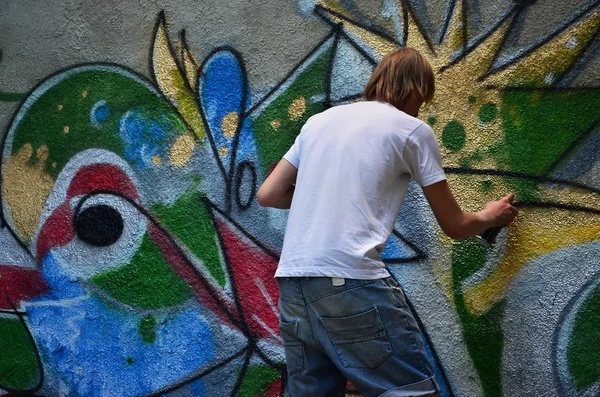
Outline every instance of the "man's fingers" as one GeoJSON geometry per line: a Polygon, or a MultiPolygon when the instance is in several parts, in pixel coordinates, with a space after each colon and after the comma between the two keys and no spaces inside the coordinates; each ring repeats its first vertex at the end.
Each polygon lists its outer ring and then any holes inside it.
{"type": "Polygon", "coordinates": [[[503,198],[501,200],[511,204],[515,197],[515,194],[513,193],[511,193],[509,194],[503,198]]]}

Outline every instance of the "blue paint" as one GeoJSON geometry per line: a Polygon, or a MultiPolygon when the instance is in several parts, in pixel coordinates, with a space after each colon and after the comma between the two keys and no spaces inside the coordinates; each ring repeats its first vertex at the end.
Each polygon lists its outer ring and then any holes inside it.
{"type": "Polygon", "coordinates": [[[163,114],[157,121],[144,116],[134,111],[129,111],[122,117],[119,128],[119,133],[121,138],[124,142],[124,154],[126,159],[133,163],[139,168],[146,168],[154,166],[153,159],[154,156],[163,156],[166,150],[168,133],[172,133],[172,123],[163,114]]]}
{"type": "Polygon", "coordinates": [[[90,111],[90,120],[93,126],[98,127],[107,120],[110,114],[110,110],[104,99],[95,103],[92,107],[90,111]]]}
{"type": "MultiPolygon", "coordinates": [[[[43,274],[53,293],[25,304],[27,322],[46,365],[58,373],[64,381],[70,395],[119,396],[137,396],[157,391],[180,381],[212,360],[215,355],[215,341],[206,321],[197,308],[190,307],[174,313],[154,312],[158,323],[155,342],[149,344],[144,342],[139,330],[140,320],[148,314],[134,312],[112,304],[81,287],[56,260],[50,253],[42,263],[43,274]],[[129,357],[133,358],[133,364],[126,361],[129,357]]],[[[200,396],[205,394],[202,382],[198,381],[194,388],[200,396]]]]}
{"type": "MultiPolygon", "coordinates": [[[[233,139],[225,137],[222,127],[222,120],[228,113],[235,112],[240,117],[250,104],[250,92],[246,87],[246,101],[242,104],[246,78],[237,57],[229,51],[221,51],[214,54],[206,63],[204,69],[204,76],[199,80],[200,102],[205,112],[208,128],[215,142],[216,148],[226,147],[229,153],[221,158],[227,166],[233,149],[233,139]]],[[[242,120],[238,119],[241,124],[238,128],[239,140],[236,155],[236,163],[252,158],[256,158],[256,145],[250,121],[247,117],[242,120]]]]}

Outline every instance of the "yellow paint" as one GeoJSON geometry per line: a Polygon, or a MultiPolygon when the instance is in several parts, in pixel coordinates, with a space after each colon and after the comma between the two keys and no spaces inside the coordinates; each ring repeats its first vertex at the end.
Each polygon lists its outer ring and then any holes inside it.
{"type": "MultiPolygon", "coordinates": [[[[499,89],[489,89],[487,81],[479,81],[478,78],[486,72],[510,25],[511,17],[498,29],[480,43],[469,55],[450,67],[441,71],[443,67],[449,64],[453,53],[462,45],[462,0],[455,2],[453,15],[444,41],[431,52],[426,40],[418,29],[413,17],[409,14],[407,46],[415,48],[425,56],[436,73],[436,92],[433,101],[422,108],[420,114],[425,121],[431,116],[436,117],[436,123],[432,127],[440,143],[444,127],[451,121],[457,121],[464,127],[466,135],[466,144],[460,151],[451,151],[440,145],[445,166],[456,167],[460,165],[460,160],[476,152],[503,141],[503,132],[501,123],[493,122],[485,126],[485,130],[480,129],[478,109],[488,102],[495,103],[501,110],[502,102],[499,89]],[[472,95],[477,99],[476,106],[467,106],[472,95]]],[[[380,36],[369,32],[332,14],[328,14],[328,18],[343,23],[344,30],[361,38],[361,44],[383,56],[396,48],[395,44],[380,36]]],[[[400,15],[402,19],[403,2],[399,2],[400,15]]],[[[490,167],[496,168],[496,162],[491,162],[490,167]]]]}
{"type": "Polygon", "coordinates": [[[182,40],[178,40],[178,52],[182,60],[182,64],[185,74],[185,76],[192,90],[197,90],[197,83],[199,64],[198,59],[191,53],[182,40]]]}
{"type": "Polygon", "coordinates": [[[188,163],[191,158],[195,145],[195,141],[194,137],[190,134],[186,134],[178,137],[171,147],[169,153],[171,164],[178,166],[182,166],[188,163]]]}
{"type": "Polygon", "coordinates": [[[485,312],[502,299],[506,291],[524,264],[540,256],[570,245],[576,245],[592,241],[598,240],[600,231],[600,216],[555,209],[524,209],[509,230],[508,244],[505,254],[492,274],[482,282],[474,286],[464,287],[464,295],[467,308],[474,314],[481,314],[485,312]]]}
{"type": "Polygon", "coordinates": [[[45,203],[54,185],[54,180],[44,170],[49,154],[48,148],[44,146],[38,147],[33,165],[29,165],[33,155],[33,149],[30,143],[25,143],[17,153],[9,157],[6,163],[3,177],[2,192],[16,231],[28,242],[32,239],[38,225],[38,220],[42,212],[45,203]]]}
{"type": "Polygon", "coordinates": [[[69,130],[69,126],[65,126],[63,129],[63,133],[66,134],[68,134],[70,129],[69,130]]]}
{"type": "Polygon", "coordinates": [[[60,103],[57,107],[57,110],[60,111],[63,109],[63,105],[61,104],[60,103]]]}
{"type": "Polygon", "coordinates": [[[154,165],[159,166],[162,164],[162,159],[159,155],[155,155],[152,157],[152,161],[154,165]]]}
{"type": "Polygon", "coordinates": [[[226,138],[230,139],[234,137],[238,127],[239,119],[238,112],[232,111],[223,117],[221,124],[222,131],[226,138]]]}
{"type": "Polygon", "coordinates": [[[300,119],[304,114],[306,110],[306,99],[302,96],[293,100],[288,109],[288,113],[290,120],[296,121],[300,119]]]}
{"type": "Polygon", "coordinates": [[[83,91],[82,93],[82,97],[85,98],[87,97],[88,93],[87,91],[83,91]]]}
{"type": "Polygon", "coordinates": [[[547,77],[551,72],[556,77],[570,69],[586,49],[600,27],[600,9],[593,13],[586,19],[580,22],[571,29],[567,29],[562,33],[547,43],[541,46],[515,64],[487,79],[488,83],[505,86],[508,82],[511,86],[520,85],[529,85],[533,83],[539,86],[548,85],[547,77]],[[576,45],[570,45],[574,40],[576,45]]]}
{"type": "Polygon", "coordinates": [[[195,83],[192,85],[188,80],[188,76],[184,75],[172,54],[172,50],[167,34],[165,20],[161,18],[153,43],[152,66],[159,89],[175,107],[197,137],[201,139],[204,138],[206,129],[203,122],[200,114],[199,105],[195,95],[186,84],[195,87],[195,83]]]}
{"type": "Polygon", "coordinates": [[[275,119],[270,122],[270,126],[276,131],[280,128],[281,124],[280,120],[276,119],[275,119]]]}
{"type": "Polygon", "coordinates": [[[225,157],[228,153],[228,147],[224,146],[223,146],[218,149],[219,154],[221,157],[225,157]]]}

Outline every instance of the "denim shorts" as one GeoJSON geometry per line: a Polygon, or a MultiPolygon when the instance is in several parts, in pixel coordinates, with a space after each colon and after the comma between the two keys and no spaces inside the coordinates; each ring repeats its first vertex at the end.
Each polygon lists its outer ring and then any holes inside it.
{"type": "Polygon", "coordinates": [[[393,397],[400,396],[428,396],[439,391],[417,324],[401,289],[392,277],[374,280],[362,280],[346,279],[343,285],[334,286],[331,278],[321,277],[284,278],[277,278],[280,290],[280,329],[284,340],[287,369],[288,392],[290,397],[344,396],[347,379],[366,397],[377,396],[393,397]]]}

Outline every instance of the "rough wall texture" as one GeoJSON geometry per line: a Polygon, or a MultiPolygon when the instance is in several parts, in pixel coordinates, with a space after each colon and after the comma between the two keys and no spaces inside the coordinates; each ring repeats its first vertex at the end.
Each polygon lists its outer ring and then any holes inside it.
{"type": "Polygon", "coordinates": [[[118,2],[66,1],[58,5],[0,0],[0,128],[4,137],[1,151],[0,308],[0,394],[57,396],[277,396],[285,394],[285,366],[276,308],[278,293],[273,278],[287,213],[258,206],[255,189],[290,145],[309,116],[328,107],[356,100],[374,65],[386,53],[404,44],[422,50],[437,71],[437,95],[420,114],[437,132],[450,184],[464,207],[473,210],[513,190],[522,213],[515,224],[500,234],[494,247],[486,251],[471,240],[452,242],[442,235],[418,187],[412,186],[383,258],[404,289],[417,314],[444,396],[600,396],[600,243],[600,162],[600,89],[599,58],[600,6],[598,1],[389,0],[316,2],[311,0],[118,2]]]}

